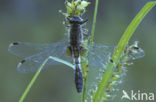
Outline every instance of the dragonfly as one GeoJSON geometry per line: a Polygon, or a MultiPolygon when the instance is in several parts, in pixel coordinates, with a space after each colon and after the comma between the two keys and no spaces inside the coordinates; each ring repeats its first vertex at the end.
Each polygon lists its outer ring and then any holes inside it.
{"type": "MultiPolygon", "coordinates": [[[[74,15],[76,16],[68,17],[67,18],[68,22],[70,26],[70,31],[68,36],[68,40],[64,40],[51,44],[33,44],[29,43],[15,42],[9,45],[9,52],[22,58],[24,59],[18,64],[17,68],[19,72],[23,73],[34,72],[39,70],[37,69],[41,66],[45,67],[41,69],[44,69],[49,66],[54,65],[56,65],[61,64],[56,61],[52,60],[52,57],[54,57],[62,59],[68,62],[73,62],[75,74],[75,82],[76,88],[78,93],[82,92],[83,86],[83,78],[81,64],[81,59],[82,49],[85,49],[83,45],[82,45],[84,42],[84,33],[82,27],[85,22],[87,22],[87,20],[83,20],[80,16],[74,15]],[[66,55],[66,53],[68,50],[68,55],[66,55]]],[[[89,52],[89,61],[90,65],[88,66],[93,66],[95,67],[102,68],[107,65],[108,60],[109,61],[113,62],[110,58],[111,54],[113,51],[114,47],[104,46],[106,45],[92,44],[95,46],[91,46],[91,48],[89,52]]],[[[136,45],[135,49],[138,50],[137,46],[136,45]]]]}

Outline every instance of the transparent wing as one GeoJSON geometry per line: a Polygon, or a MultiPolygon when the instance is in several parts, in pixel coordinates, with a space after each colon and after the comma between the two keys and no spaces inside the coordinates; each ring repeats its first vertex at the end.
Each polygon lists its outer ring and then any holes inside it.
{"type": "Polygon", "coordinates": [[[107,46],[102,44],[94,44],[92,47],[90,52],[89,53],[89,63],[90,61],[89,65],[93,67],[100,68],[101,68],[107,65],[108,61],[109,61],[111,56],[113,52],[115,47],[111,46],[107,46]]]}
{"type": "Polygon", "coordinates": [[[137,49],[131,49],[131,52],[129,54],[129,59],[130,61],[133,60],[141,58],[145,56],[145,53],[143,49],[139,48],[137,49]]]}
{"type": "MultiPolygon", "coordinates": [[[[49,44],[41,44],[23,43],[22,42],[14,43],[10,44],[9,48],[8,49],[11,53],[24,59],[20,64],[19,62],[18,68],[17,68],[20,73],[24,73],[35,72],[40,67],[44,60],[50,56],[52,56],[65,60],[69,62],[72,62],[72,58],[71,57],[66,55],[66,52],[67,40],[62,40],[60,41],[55,43],[49,44]]],[[[110,59],[111,55],[114,50],[115,47],[111,46],[107,46],[102,44],[94,44],[91,49],[89,53],[89,63],[90,67],[93,67],[101,69],[104,71],[105,69],[105,67],[110,59]]],[[[43,69],[44,69],[49,66],[62,64],[53,60],[49,60],[46,64],[43,69]]],[[[140,54],[136,55],[135,54],[135,58],[139,58],[140,56],[140,54]]],[[[143,50],[139,51],[142,52],[142,51],[143,50]]],[[[142,53],[141,55],[143,55],[142,53]]]]}
{"type": "MultiPolygon", "coordinates": [[[[13,54],[19,57],[24,59],[23,61],[18,64],[17,70],[21,73],[25,73],[36,72],[43,62],[44,60],[50,56],[52,56],[65,60],[69,62],[72,62],[72,58],[71,57],[66,55],[66,52],[67,40],[62,40],[60,41],[55,43],[49,44],[41,44],[23,43],[22,42],[14,43],[10,44],[9,49],[7,50],[13,54]]],[[[101,44],[95,44],[91,49],[90,53],[89,54],[89,60],[90,64],[89,65],[93,67],[102,68],[104,64],[105,66],[107,62],[109,57],[110,57],[111,52],[113,51],[113,47],[109,47],[101,44]]],[[[62,64],[53,60],[49,60],[46,64],[43,69],[44,69],[49,66],[55,65],[59,65],[62,64]]]]}
{"type": "Polygon", "coordinates": [[[88,102],[92,101],[88,99],[90,99],[90,95],[92,95],[92,94],[97,88],[97,84],[100,78],[100,81],[103,75],[103,71],[104,72],[106,71],[106,67],[111,58],[111,56],[115,48],[116,47],[111,46],[107,46],[102,44],[94,44],[91,48],[90,52],[89,53],[89,67],[87,81],[87,97],[88,102]]]}
{"type": "Polygon", "coordinates": [[[24,42],[13,42],[15,43],[11,43],[8,48],[8,51],[13,54],[21,58],[25,58],[31,56],[35,54],[43,51],[48,47],[51,45],[47,44],[36,44],[24,42]]]}
{"type": "MultiPolygon", "coordinates": [[[[64,48],[58,48],[51,51],[52,50],[47,50],[43,52],[37,54],[26,58],[21,62],[18,64],[17,69],[20,73],[25,73],[36,72],[43,62],[50,56],[51,56],[55,57],[60,58],[66,61],[71,62],[72,57],[71,59],[70,56],[67,56],[65,50],[66,47],[62,47],[64,48]],[[59,50],[62,49],[64,50],[59,50]]],[[[48,60],[48,61],[44,66],[43,70],[49,66],[58,65],[63,64],[61,63],[60,63],[51,59],[48,60]]]]}
{"type": "MultiPolygon", "coordinates": [[[[108,63],[109,60],[110,62],[110,59],[115,48],[115,46],[108,46],[101,44],[94,44],[92,47],[90,52],[89,53],[89,63],[90,61],[89,65],[93,67],[101,68],[106,66],[108,63]]],[[[144,50],[140,48],[136,49],[131,49],[131,53],[129,53],[129,59],[130,61],[141,58],[145,56],[144,50]]]]}
{"type": "MultiPolygon", "coordinates": [[[[49,44],[37,44],[25,43],[11,44],[9,47],[9,52],[22,58],[24,58],[24,60],[18,64],[17,70],[21,73],[26,73],[33,72],[37,71],[39,67],[40,67],[44,60],[50,56],[52,56],[60,58],[69,62],[71,62],[71,60],[70,56],[67,56],[66,53],[67,40],[62,40],[60,41],[55,43],[49,44]]],[[[46,64],[43,69],[44,69],[49,66],[62,64],[53,60],[49,60],[46,64]]]]}

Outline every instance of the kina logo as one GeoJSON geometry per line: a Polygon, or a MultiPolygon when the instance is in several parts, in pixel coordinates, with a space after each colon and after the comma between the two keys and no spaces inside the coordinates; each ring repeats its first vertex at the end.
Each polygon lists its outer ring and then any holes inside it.
{"type": "Polygon", "coordinates": [[[153,93],[148,93],[142,92],[139,90],[136,92],[135,93],[132,89],[129,93],[131,94],[128,94],[124,89],[122,92],[123,94],[121,98],[121,100],[125,99],[130,100],[134,101],[132,100],[136,101],[136,100],[144,102],[145,101],[151,101],[155,100],[155,94],[153,93]]]}

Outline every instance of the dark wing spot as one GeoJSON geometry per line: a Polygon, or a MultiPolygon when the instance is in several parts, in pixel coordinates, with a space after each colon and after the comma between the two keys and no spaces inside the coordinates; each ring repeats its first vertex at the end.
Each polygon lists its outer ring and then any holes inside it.
{"type": "Polygon", "coordinates": [[[22,64],[27,60],[22,60],[21,63],[22,64]]]}
{"type": "Polygon", "coordinates": [[[133,47],[133,49],[138,50],[140,48],[138,47],[133,47]]]}
{"type": "Polygon", "coordinates": [[[113,60],[111,59],[110,58],[110,62],[113,63],[113,60]]]}
{"type": "Polygon", "coordinates": [[[15,45],[18,45],[20,43],[17,42],[15,42],[11,44],[15,45]]]}

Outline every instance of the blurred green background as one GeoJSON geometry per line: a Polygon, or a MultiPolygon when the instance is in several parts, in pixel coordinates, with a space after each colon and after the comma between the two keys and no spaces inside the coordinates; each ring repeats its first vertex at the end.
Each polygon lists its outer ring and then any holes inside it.
{"type": "MultiPolygon", "coordinates": [[[[0,102],[17,102],[20,97],[34,74],[35,73],[25,74],[21,74],[17,72],[16,67],[18,63],[21,59],[9,53],[7,49],[9,44],[16,41],[27,42],[44,43],[57,41],[65,37],[65,29],[63,23],[64,17],[57,10],[61,10],[65,11],[64,0],[0,0],[0,102]]],[[[113,102],[126,102],[126,100],[121,101],[122,88],[123,89],[128,91],[132,90],[136,91],[139,90],[142,92],[156,92],[156,80],[155,82],[156,74],[156,38],[156,6],[152,10],[145,18],[138,28],[129,43],[133,43],[133,41],[138,40],[140,43],[141,48],[143,48],[147,55],[144,58],[134,61],[135,64],[129,67],[127,75],[124,79],[123,83],[120,85],[119,92],[117,92],[118,95],[113,102]]],[[[146,3],[152,0],[100,0],[96,25],[95,42],[102,43],[106,45],[117,45],[120,38],[128,25],[134,17],[145,4],[146,3]]],[[[75,88],[73,71],[65,66],[57,66],[48,68],[42,72],[29,93],[24,102],[80,102],[80,94],[77,93],[75,88]]],[[[93,16],[94,0],[87,0],[91,2],[91,4],[88,8],[86,14],[83,18],[89,19],[87,27],[90,31],[93,16]]]]}

